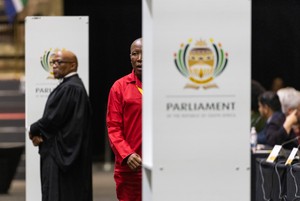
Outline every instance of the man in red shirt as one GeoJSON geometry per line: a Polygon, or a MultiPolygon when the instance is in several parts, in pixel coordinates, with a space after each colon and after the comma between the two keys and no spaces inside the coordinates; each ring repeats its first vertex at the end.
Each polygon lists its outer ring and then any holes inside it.
{"type": "Polygon", "coordinates": [[[132,44],[130,50],[130,58],[133,69],[131,73],[121,78],[114,83],[110,90],[108,101],[106,121],[110,143],[112,149],[115,155],[115,162],[114,177],[116,184],[116,190],[117,196],[120,201],[141,201],[141,188],[142,172],[141,174],[142,156],[142,92],[143,94],[142,85],[142,39],[138,38],[132,44]]]}

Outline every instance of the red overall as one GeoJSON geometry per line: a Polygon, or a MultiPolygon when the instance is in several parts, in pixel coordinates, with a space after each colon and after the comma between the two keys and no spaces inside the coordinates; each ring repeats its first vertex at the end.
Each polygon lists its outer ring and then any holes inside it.
{"type": "Polygon", "coordinates": [[[141,181],[142,175],[141,170],[137,171],[133,171],[126,165],[126,158],[133,153],[138,153],[142,158],[142,95],[138,88],[142,88],[142,82],[135,76],[133,70],[132,73],[125,76],[116,81],[111,88],[108,100],[106,122],[107,123],[108,135],[111,147],[115,155],[115,167],[114,176],[116,184],[117,196],[120,201],[141,201],[141,181]]]}

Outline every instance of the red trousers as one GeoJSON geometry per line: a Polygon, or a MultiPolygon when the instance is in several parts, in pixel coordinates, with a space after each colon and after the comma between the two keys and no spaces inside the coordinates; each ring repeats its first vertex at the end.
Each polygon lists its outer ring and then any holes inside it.
{"type": "Polygon", "coordinates": [[[142,199],[142,173],[143,172],[140,171],[136,172],[116,172],[114,173],[114,177],[116,184],[116,189],[117,197],[119,201],[141,201],[142,199]]]}

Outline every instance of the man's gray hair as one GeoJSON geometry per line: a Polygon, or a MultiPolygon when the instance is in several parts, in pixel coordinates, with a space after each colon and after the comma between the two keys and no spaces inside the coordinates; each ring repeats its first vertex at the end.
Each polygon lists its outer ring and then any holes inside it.
{"type": "Polygon", "coordinates": [[[300,92],[294,88],[292,87],[284,87],[286,88],[282,88],[277,91],[277,96],[278,94],[281,104],[282,108],[282,112],[286,114],[287,115],[289,110],[293,110],[297,108],[300,104],[300,92]]]}

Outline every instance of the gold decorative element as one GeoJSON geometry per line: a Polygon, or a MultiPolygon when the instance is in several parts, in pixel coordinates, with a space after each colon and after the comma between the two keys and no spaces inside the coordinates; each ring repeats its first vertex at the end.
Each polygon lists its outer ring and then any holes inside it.
{"type": "Polygon", "coordinates": [[[195,46],[200,47],[207,47],[207,44],[205,40],[200,40],[202,39],[198,40],[195,44],[195,46]]]}

